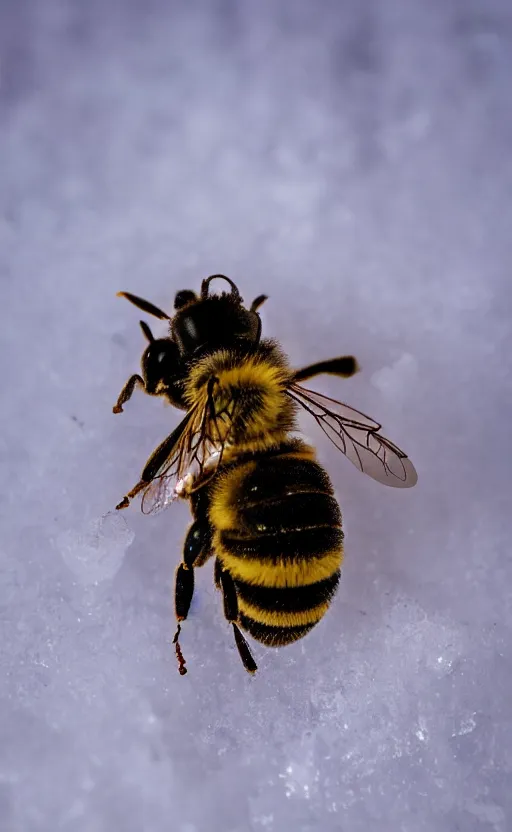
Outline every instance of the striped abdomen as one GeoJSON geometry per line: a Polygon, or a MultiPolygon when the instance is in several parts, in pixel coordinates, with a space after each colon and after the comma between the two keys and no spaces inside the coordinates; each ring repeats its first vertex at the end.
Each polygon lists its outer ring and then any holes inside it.
{"type": "Polygon", "coordinates": [[[341,514],[327,474],[315,459],[313,450],[303,442],[296,440],[283,443],[277,451],[263,452],[248,460],[235,461],[223,471],[212,490],[209,514],[214,532],[213,548],[222,566],[233,578],[238,596],[239,624],[257,640],[271,646],[285,645],[303,637],[324,615],[337,588],[343,552],[343,534],[341,528],[341,514]]]}

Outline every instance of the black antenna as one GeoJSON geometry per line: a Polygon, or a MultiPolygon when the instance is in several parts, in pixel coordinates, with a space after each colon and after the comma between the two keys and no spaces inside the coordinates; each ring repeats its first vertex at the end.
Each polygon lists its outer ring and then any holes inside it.
{"type": "Polygon", "coordinates": [[[251,305],[250,310],[251,312],[255,312],[268,298],[269,297],[263,294],[262,294],[255,299],[251,305]]]}
{"type": "Polygon", "coordinates": [[[171,320],[170,316],[149,302],[130,293],[126,292],[118,292],[116,296],[125,298],[137,307],[146,312],[162,320],[171,320]]]}
{"type": "Polygon", "coordinates": [[[208,290],[210,282],[215,279],[222,279],[228,282],[232,288],[231,293],[239,302],[242,302],[239,291],[235,283],[231,279],[226,276],[222,274],[215,274],[210,276],[202,281],[201,292],[202,299],[208,297],[208,290]]]}
{"type": "Polygon", "coordinates": [[[155,340],[153,335],[148,325],[144,321],[140,321],[140,326],[145,336],[150,343],[151,343],[155,340]]]}

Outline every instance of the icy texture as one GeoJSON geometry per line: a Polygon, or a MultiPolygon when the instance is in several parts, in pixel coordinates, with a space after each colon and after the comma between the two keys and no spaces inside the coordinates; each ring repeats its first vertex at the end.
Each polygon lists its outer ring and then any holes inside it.
{"type": "Polygon", "coordinates": [[[512,11],[508,0],[348,0],[83,2],[5,0],[0,7],[0,227],[2,425],[0,432],[0,830],[6,832],[508,832],[512,827],[511,513],[512,11]],[[170,309],[173,293],[218,270],[233,276],[248,301],[263,291],[271,296],[263,310],[264,332],[280,338],[296,364],[353,351],[364,370],[350,382],[322,381],[318,387],[381,420],[389,437],[410,453],[420,473],[419,485],[409,493],[387,489],[361,475],[305,423],[333,477],[345,517],[346,560],[340,592],[326,620],[301,644],[273,652],[254,646],[261,672],[252,680],[241,668],[207,565],[199,575],[192,613],[181,635],[190,674],[179,677],[173,651],[173,576],[188,521],[187,505],[175,504],[157,517],[142,517],[135,506],[120,519],[108,514],[137,479],[147,455],[176,423],[175,413],[137,392],[119,417],[110,410],[143,348],[138,312],[114,293],[125,288],[170,309]]]}
{"type": "Polygon", "coordinates": [[[64,561],[69,568],[77,577],[82,584],[89,585],[96,585],[103,581],[113,579],[121,566],[126,550],[134,538],[134,533],[129,530],[122,515],[109,513],[106,516],[90,523],[85,534],[78,534],[71,530],[64,531],[57,536],[57,545],[64,561]]]}

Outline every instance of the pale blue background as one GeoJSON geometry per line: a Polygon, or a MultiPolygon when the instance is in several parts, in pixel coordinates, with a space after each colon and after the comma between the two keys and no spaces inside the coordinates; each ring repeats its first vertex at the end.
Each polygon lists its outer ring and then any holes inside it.
{"type": "Polygon", "coordinates": [[[0,5],[0,150],[1,425],[0,436],[0,829],[7,832],[504,832],[512,829],[511,621],[511,515],[512,8],[505,0],[399,0],[164,2],[76,2],[5,0],[0,5]],[[271,297],[262,314],[266,333],[279,338],[296,364],[353,351],[364,369],[353,381],[318,381],[319,388],[383,420],[387,435],[411,453],[421,481],[412,492],[391,491],[363,477],[304,422],[333,478],[345,517],[346,561],[341,589],[328,617],[307,640],[278,653],[254,646],[261,673],[253,680],[244,675],[213,589],[210,565],[204,568],[183,642],[190,673],[179,678],[170,641],[173,631],[172,581],[189,515],[185,504],[151,519],[133,511],[99,521],[135,481],[148,453],[176,423],[176,414],[138,393],[118,418],[110,410],[143,347],[137,312],[114,293],[126,288],[170,309],[174,292],[220,270],[235,278],[247,300],[265,291],[271,297]]]}

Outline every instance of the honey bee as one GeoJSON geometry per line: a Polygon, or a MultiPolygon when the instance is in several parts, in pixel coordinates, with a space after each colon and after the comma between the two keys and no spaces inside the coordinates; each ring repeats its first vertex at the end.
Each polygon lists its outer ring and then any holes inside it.
{"type": "Polygon", "coordinates": [[[410,488],[417,482],[417,474],[406,454],[380,433],[380,424],[357,410],[302,386],[302,382],[323,373],[348,378],[360,369],[354,356],[336,357],[294,371],[276,341],[262,338],[259,308],[268,297],[260,294],[247,309],[234,281],[221,274],[203,279],[199,296],[192,289],[177,292],[174,303],[173,317],[146,301],[127,292],[118,293],[143,311],[169,323],[169,336],[156,339],[145,322],[139,322],[148,343],[141,360],[142,374],[129,377],[112,411],[119,414],[137,386],[186,412],[181,422],[150,456],[137,483],[116,507],[123,510],[142,491],[142,512],[156,513],[178,498],[189,499],[193,520],[185,539],[182,560],[176,569],[175,590],[176,633],[174,642],[181,675],[187,672],[179,640],[182,622],[187,618],[194,592],[194,570],[213,556],[215,583],[223,598],[224,616],[233,629],[235,642],[245,669],[252,674],[258,669],[242,630],[264,645],[278,647],[301,639],[323,618],[337,589],[343,555],[342,517],[329,477],[316,458],[314,449],[296,434],[298,408],[306,409],[335,446],[361,471],[385,485],[410,488]],[[214,279],[224,279],[231,289],[220,294],[209,293],[214,279]]]}

